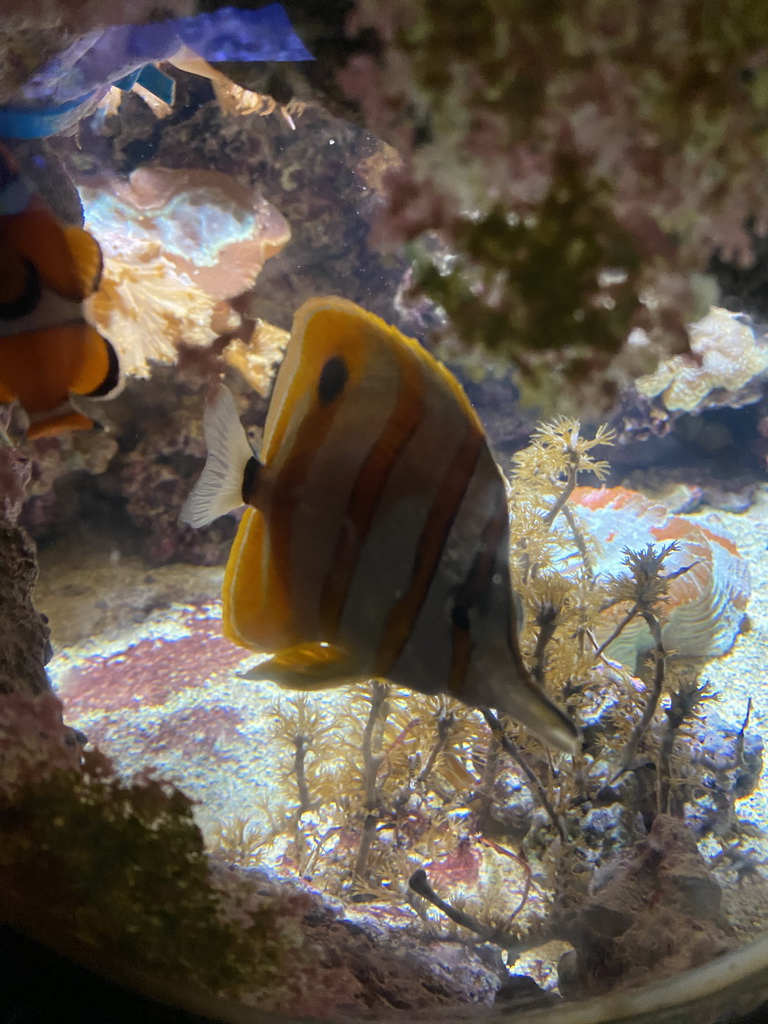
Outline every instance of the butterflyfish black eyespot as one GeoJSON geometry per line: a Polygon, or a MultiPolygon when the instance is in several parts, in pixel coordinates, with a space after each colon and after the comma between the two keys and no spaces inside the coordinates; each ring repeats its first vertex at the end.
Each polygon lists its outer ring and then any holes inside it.
{"type": "Polygon", "coordinates": [[[322,405],[329,405],[341,394],[346,384],[349,374],[345,360],[340,356],[332,356],[325,363],[322,369],[317,387],[317,392],[319,400],[322,405]]]}
{"type": "Polygon", "coordinates": [[[455,602],[451,609],[451,620],[453,625],[460,630],[468,631],[470,627],[469,611],[466,605],[460,602],[455,602]]]}

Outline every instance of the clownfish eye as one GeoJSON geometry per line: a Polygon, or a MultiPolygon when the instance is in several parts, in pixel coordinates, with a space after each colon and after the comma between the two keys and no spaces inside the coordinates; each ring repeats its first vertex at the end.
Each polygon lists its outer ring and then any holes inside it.
{"type": "Polygon", "coordinates": [[[317,387],[318,399],[322,405],[329,405],[340,395],[346,384],[349,375],[347,365],[343,357],[337,355],[329,358],[323,365],[317,387]]]}
{"type": "Polygon", "coordinates": [[[457,628],[464,631],[470,630],[470,621],[469,610],[466,604],[456,600],[453,604],[450,610],[452,624],[457,628]]]}

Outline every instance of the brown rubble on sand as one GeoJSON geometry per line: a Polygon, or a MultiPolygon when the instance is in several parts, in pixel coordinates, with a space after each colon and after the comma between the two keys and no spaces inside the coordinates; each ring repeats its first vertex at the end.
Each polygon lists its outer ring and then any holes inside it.
{"type": "MultiPolygon", "coordinates": [[[[658,980],[702,964],[734,947],[736,942],[720,911],[721,889],[698,850],[694,836],[681,820],[661,813],[655,819],[649,836],[610,860],[594,874],[572,871],[560,903],[558,932],[574,945],[574,951],[565,954],[559,965],[559,986],[564,996],[584,996],[642,983],[651,976],[658,980]],[[586,881],[581,892],[572,882],[580,877],[586,881]]],[[[563,863],[579,856],[576,847],[563,863]]]]}

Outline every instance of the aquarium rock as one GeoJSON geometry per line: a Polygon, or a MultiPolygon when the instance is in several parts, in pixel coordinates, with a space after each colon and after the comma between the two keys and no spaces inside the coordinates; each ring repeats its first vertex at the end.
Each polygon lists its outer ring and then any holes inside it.
{"type": "Polygon", "coordinates": [[[674,356],[662,362],[654,373],[640,378],[635,385],[639,394],[651,400],[659,414],[699,413],[707,409],[726,406],[736,408],[756,402],[763,396],[768,375],[768,344],[743,315],[712,306],[708,315],[689,326],[690,352],[674,356]]]}
{"type": "Polygon", "coordinates": [[[577,958],[564,961],[565,987],[583,996],[638,983],[652,973],[655,978],[668,977],[729,950],[734,944],[720,911],[720,887],[697,848],[695,837],[682,821],[667,815],[657,815],[648,836],[609,860],[592,875],[587,893],[579,906],[564,911],[557,931],[573,943],[577,958]]]}
{"type": "Polygon", "coordinates": [[[0,693],[23,693],[35,695],[47,692],[51,687],[44,667],[52,655],[47,620],[36,611],[32,602],[32,592],[38,573],[35,546],[27,534],[16,527],[0,523],[0,578],[3,582],[0,592],[0,693]]]}

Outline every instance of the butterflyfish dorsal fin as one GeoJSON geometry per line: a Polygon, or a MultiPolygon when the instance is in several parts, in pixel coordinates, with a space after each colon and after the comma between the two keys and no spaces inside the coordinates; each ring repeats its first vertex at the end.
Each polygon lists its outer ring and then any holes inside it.
{"type": "Polygon", "coordinates": [[[208,453],[203,472],[182,507],[179,518],[183,522],[197,528],[205,526],[217,518],[243,506],[248,496],[243,494],[247,482],[252,486],[258,465],[239,417],[233,396],[224,385],[219,384],[212,388],[206,402],[203,423],[208,453]],[[246,482],[246,471],[250,468],[249,478],[246,482]]]}
{"type": "Polygon", "coordinates": [[[343,648],[320,642],[299,644],[281,651],[271,658],[258,664],[254,668],[243,674],[243,678],[251,680],[270,680],[285,688],[303,690],[325,689],[360,681],[367,678],[357,662],[343,648]]]}

